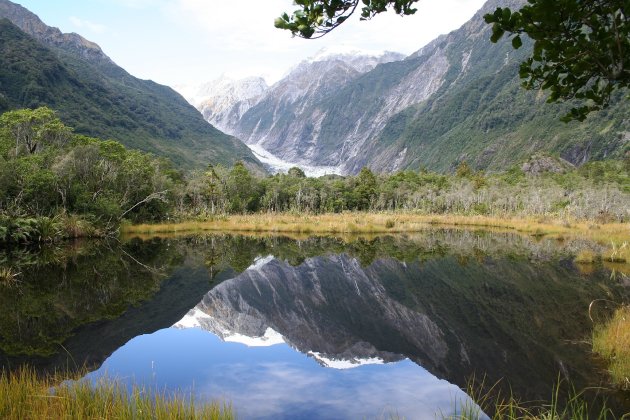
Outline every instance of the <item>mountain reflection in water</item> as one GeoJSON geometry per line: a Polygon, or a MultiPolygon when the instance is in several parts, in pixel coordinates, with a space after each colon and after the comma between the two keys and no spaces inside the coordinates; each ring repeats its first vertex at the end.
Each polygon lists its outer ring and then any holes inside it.
{"type": "MultiPolygon", "coordinates": [[[[90,378],[106,374],[166,389],[189,389],[194,382],[194,393],[205,398],[224,398],[232,402],[239,415],[250,417],[328,418],[397,415],[414,418],[452,412],[455,400],[467,398],[460,390],[474,374],[492,384],[501,379],[521,399],[548,399],[559,374],[579,388],[605,381],[584,341],[590,334],[587,305],[595,298],[619,299],[628,292],[600,266],[583,273],[568,258],[572,245],[545,240],[534,242],[516,235],[447,231],[431,231],[416,237],[385,237],[347,241],[327,238],[296,240],[285,238],[253,238],[218,235],[129,241],[113,251],[126,268],[116,275],[133,274],[135,283],[151,277],[154,291],[136,301],[116,304],[123,309],[112,319],[83,316],[84,324],[63,313],[52,319],[71,319],[61,340],[76,364],[86,362],[94,368],[105,362],[90,378]]],[[[0,325],[4,365],[26,362],[46,371],[68,363],[67,353],[33,354],[22,350],[9,316],[0,325]]],[[[99,255],[66,267],[46,267],[48,275],[68,276],[68,271],[90,273],[103,258],[109,254],[103,250],[99,255]]],[[[13,303],[16,314],[28,306],[13,303]]]]}

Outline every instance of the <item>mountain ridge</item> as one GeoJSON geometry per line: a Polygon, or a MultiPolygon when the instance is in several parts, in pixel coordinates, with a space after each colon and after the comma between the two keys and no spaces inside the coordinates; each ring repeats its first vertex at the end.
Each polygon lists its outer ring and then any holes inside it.
{"type": "Polygon", "coordinates": [[[329,78],[325,69],[298,65],[291,74],[268,90],[258,104],[248,109],[233,127],[225,127],[249,144],[256,144],[279,158],[307,165],[338,167],[342,173],[355,174],[365,165],[378,172],[394,172],[405,169],[417,170],[423,168],[445,172],[453,171],[464,160],[476,169],[494,171],[506,170],[537,153],[552,154],[577,165],[593,160],[622,157],[630,148],[630,122],[626,117],[630,109],[621,96],[608,109],[592,115],[586,122],[565,124],[559,118],[567,112],[569,104],[545,104],[546,94],[541,91],[526,91],[520,87],[518,68],[533,44],[526,39],[521,49],[515,51],[507,38],[495,44],[490,42],[491,27],[484,22],[483,15],[500,7],[521,8],[525,0],[490,0],[466,23],[456,30],[440,36],[403,60],[379,64],[368,71],[358,74],[340,64],[329,78]]]}

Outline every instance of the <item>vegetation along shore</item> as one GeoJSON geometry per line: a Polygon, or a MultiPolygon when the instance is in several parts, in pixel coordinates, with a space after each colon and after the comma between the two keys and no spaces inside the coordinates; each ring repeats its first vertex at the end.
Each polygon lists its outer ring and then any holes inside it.
{"type": "Polygon", "coordinates": [[[468,224],[492,227],[510,227],[530,233],[566,233],[575,228],[590,237],[611,242],[611,254],[623,252],[625,228],[630,217],[630,158],[589,163],[577,168],[555,157],[537,156],[504,172],[488,173],[473,170],[464,161],[450,174],[408,170],[390,174],[376,174],[365,167],[356,175],[309,178],[297,167],[284,174],[257,176],[240,162],[229,168],[219,165],[186,173],[175,168],[168,160],[128,149],[114,141],[103,141],[75,134],[47,108],[6,112],[0,119],[0,154],[3,160],[0,175],[2,210],[0,217],[0,242],[42,242],[65,237],[98,236],[116,232],[121,222],[134,224],[213,220],[212,226],[235,230],[238,222],[240,229],[290,231],[309,229],[314,232],[329,231],[401,232],[415,229],[413,222],[425,224],[434,220],[444,224],[468,224]],[[376,213],[353,223],[347,212],[376,213]],[[235,215],[229,223],[220,220],[235,215]]]}

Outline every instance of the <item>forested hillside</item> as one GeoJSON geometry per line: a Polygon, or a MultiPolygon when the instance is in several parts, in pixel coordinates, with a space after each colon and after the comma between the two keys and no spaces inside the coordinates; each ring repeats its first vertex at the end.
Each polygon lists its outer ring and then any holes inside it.
{"type": "Polygon", "coordinates": [[[204,121],[203,117],[178,94],[170,88],[156,83],[135,78],[114,63],[94,44],[75,34],[64,34],[43,24],[36,16],[25,9],[6,0],[0,0],[0,110],[46,106],[55,109],[61,119],[78,133],[101,138],[117,140],[130,147],[168,157],[180,167],[202,167],[211,163],[231,164],[240,159],[257,168],[259,163],[247,147],[238,140],[221,132],[204,121]]]}

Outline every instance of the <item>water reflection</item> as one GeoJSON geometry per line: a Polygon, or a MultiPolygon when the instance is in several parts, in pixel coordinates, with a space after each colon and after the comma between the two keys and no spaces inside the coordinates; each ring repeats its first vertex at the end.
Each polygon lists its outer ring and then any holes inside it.
{"type": "Polygon", "coordinates": [[[259,347],[249,347],[239,343],[224,343],[216,336],[197,329],[166,329],[150,335],[136,338],[114,354],[93,377],[107,372],[161,389],[166,386],[170,389],[192,390],[198,396],[215,396],[232,402],[240,418],[359,418],[381,416],[388,419],[394,413],[406,418],[433,418],[439,409],[446,415],[451,413],[455,400],[464,400],[468,397],[458,388],[434,376],[408,360],[389,365],[375,365],[346,370],[324,369],[314,360],[296,351],[287,344],[259,347]]]}
{"type": "MultiPolygon", "coordinates": [[[[91,244],[62,252],[57,258],[25,266],[19,286],[0,289],[0,302],[6,309],[0,319],[0,361],[5,367],[28,363],[45,370],[86,365],[94,370],[107,360],[94,375],[108,374],[172,389],[195,386],[194,392],[209,398],[227,397],[245,417],[356,417],[357,412],[374,417],[386,411],[407,415],[453,409],[453,398],[466,398],[451,383],[463,388],[471,375],[486,376],[489,384],[506,377],[513,392],[522,399],[548,399],[559,373],[579,388],[606,383],[585,340],[591,333],[587,309],[592,299],[620,300],[628,291],[601,266],[585,272],[571,262],[570,256],[578,244],[478,232],[430,231],[422,235],[345,240],[330,238],[294,239],[273,237],[260,238],[219,235],[127,241],[122,244],[91,244]]],[[[10,254],[4,262],[18,264],[10,254]]]]}
{"type": "Polygon", "coordinates": [[[465,261],[449,254],[420,262],[404,262],[390,258],[378,258],[365,267],[348,253],[309,258],[295,266],[279,259],[265,259],[237,277],[215,287],[178,325],[197,325],[227,340],[245,337],[263,339],[272,331],[282,336],[289,345],[319,361],[322,366],[359,365],[367,362],[394,362],[407,357],[437,376],[463,386],[472,375],[485,375],[491,384],[506,376],[523,397],[537,399],[548,397],[550,384],[556,382],[559,372],[578,386],[585,385],[597,375],[586,343],[575,343],[588,335],[590,326],[586,309],[593,295],[611,294],[615,286],[604,272],[586,278],[568,262],[540,261],[536,263],[510,256],[486,257],[465,261]]]}

